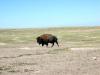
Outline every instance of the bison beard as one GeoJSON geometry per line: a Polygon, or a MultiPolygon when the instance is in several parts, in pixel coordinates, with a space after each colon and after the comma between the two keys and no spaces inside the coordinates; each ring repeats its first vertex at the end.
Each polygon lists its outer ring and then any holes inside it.
{"type": "Polygon", "coordinates": [[[59,47],[58,43],[57,39],[58,40],[56,36],[49,34],[44,34],[38,37],[37,38],[37,42],[40,46],[41,43],[43,47],[44,45],[48,46],[48,43],[52,43],[52,47],[53,47],[55,42],[59,47]]]}

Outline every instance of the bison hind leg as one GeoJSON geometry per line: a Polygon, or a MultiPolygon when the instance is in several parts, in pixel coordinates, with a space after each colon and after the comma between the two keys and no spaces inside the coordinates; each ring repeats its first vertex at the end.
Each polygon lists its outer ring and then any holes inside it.
{"type": "Polygon", "coordinates": [[[46,43],[46,47],[48,47],[48,43],[46,43]]]}
{"type": "Polygon", "coordinates": [[[56,41],[57,46],[59,47],[58,41],[56,41]]]}
{"type": "Polygon", "coordinates": [[[54,42],[53,42],[51,47],[55,46],[54,45],[54,42]]]}

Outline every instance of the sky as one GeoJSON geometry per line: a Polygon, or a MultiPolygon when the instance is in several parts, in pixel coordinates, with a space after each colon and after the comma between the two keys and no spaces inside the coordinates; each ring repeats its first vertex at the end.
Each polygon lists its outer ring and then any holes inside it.
{"type": "Polygon", "coordinates": [[[100,26],[100,0],[0,0],[0,28],[35,28],[52,27],[56,27],[73,26],[100,26]]]}

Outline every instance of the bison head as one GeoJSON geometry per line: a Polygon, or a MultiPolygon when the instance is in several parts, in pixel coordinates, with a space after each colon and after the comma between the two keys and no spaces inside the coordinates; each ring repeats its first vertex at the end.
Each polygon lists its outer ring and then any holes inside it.
{"type": "Polygon", "coordinates": [[[40,37],[35,38],[37,39],[37,42],[39,45],[42,44],[42,38],[40,37]]]}

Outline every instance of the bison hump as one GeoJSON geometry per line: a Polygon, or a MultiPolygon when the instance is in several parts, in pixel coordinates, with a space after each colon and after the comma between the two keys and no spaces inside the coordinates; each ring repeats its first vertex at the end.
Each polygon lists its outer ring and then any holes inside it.
{"type": "Polygon", "coordinates": [[[43,39],[46,40],[48,39],[48,36],[46,35],[44,35],[40,37],[43,39]]]}

